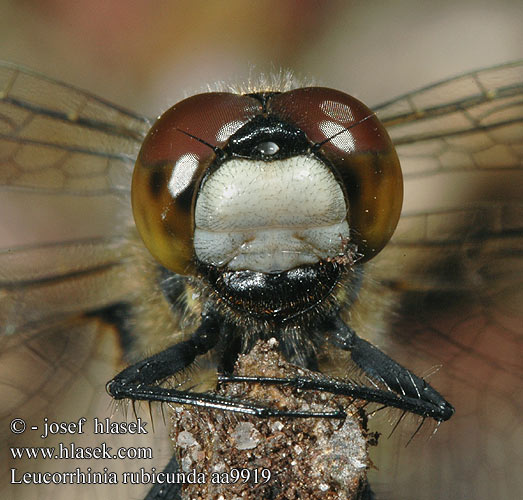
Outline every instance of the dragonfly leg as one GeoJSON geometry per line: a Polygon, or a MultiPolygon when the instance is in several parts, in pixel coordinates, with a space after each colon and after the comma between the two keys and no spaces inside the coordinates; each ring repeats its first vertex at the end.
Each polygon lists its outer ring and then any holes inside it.
{"type": "Polygon", "coordinates": [[[454,414],[454,408],[434,389],[423,379],[419,377],[395,361],[369,342],[359,337],[354,330],[345,324],[338,316],[333,321],[332,327],[327,331],[329,342],[344,350],[350,350],[352,359],[363,372],[373,380],[384,386],[388,390],[393,391],[402,397],[415,401],[419,401],[419,415],[429,416],[438,420],[447,420],[454,414]]]}
{"type": "Polygon", "coordinates": [[[191,365],[197,356],[205,353],[217,345],[221,334],[225,335],[220,318],[214,314],[208,314],[203,316],[201,325],[189,339],[178,343],[152,356],[130,366],[114,377],[107,385],[108,392],[114,399],[125,399],[177,403],[254,415],[262,418],[275,417],[284,417],[297,418],[306,417],[342,419],[346,417],[344,410],[319,412],[283,410],[272,408],[250,401],[243,401],[218,395],[213,393],[200,393],[187,390],[180,390],[162,387],[160,383],[191,365]]]}

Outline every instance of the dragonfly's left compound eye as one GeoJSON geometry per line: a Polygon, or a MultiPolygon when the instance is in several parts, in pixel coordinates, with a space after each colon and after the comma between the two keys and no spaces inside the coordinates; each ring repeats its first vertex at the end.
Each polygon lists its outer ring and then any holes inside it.
{"type": "Polygon", "coordinates": [[[208,168],[218,156],[231,135],[261,111],[261,103],[252,97],[226,93],[207,93],[193,96],[182,101],[171,108],[158,119],[149,132],[143,144],[134,169],[132,187],[132,198],[133,212],[138,231],[152,255],[163,265],[174,272],[185,275],[193,273],[194,200],[202,178],[208,168]]]}

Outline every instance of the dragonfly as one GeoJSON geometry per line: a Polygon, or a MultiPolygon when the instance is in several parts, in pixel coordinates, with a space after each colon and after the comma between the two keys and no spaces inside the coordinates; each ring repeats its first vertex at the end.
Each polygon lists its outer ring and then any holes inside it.
{"type": "MultiPolygon", "coordinates": [[[[366,265],[375,287],[366,315],[358,320],[358,332],[403,365],[426,376],[456,408],[456,414],[429,439],[414,439],[407,448],[403,422],[389,439],[380,439],[371,459],[378,469],[370,474],[372,487],[385,498],[506,498],[523,489],[519,481],[521,385],[521,265],[523,102],[523,62],[515,62],[458,76],[372,107],[392,138],[402,165],[405,188],[404,208],[396,233],[383,251],[366,265]]],[[[71,441],[80,446],[97,446],[104,440],[114,448],[153,450],[152,456],[143,456],[132,469],[158,467],[167,460],[166,438],[160,429],[137,435],[98,435],[89,430],[40,437],[45,422],[75,422],[113,415],[104,385],[124,366],[139,359],[116,332],[115,323],[126,319],[125,308],[119,310],[120,317],[92,313],[141,298],[152,337],[134,340],[136,353],[154,352],[172,341],[154,308],[158,291],[152,290],[147,276],[136,262],[137,243],[128,244],[132,223],[129,189],[135,158],[153,122],[83,91],[5,62],[0,68],[0,141],[3,241],[0,256],[0,339],[3,440],[11,449],[43,447],[71,441]],[[6,432],[15,415],[40,426],[38,434],[6,432]]],[[[4,469],[7,498],[58,498],[62,495],[95,498],[143,496],[150,485],[109,484],[112,473],[130,469],[128,460],[104,461],[107,472],[101,484],[85,486],[60,484],[41,485],[16,483],[25,471],[103,470],[99,460],[14,459],[12,452],[4,469]]]]}

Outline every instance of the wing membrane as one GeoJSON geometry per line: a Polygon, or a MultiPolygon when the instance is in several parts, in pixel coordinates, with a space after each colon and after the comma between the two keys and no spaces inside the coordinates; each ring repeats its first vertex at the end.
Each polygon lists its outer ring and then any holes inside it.
{"type": "MultiPolygon", "coordinates": [[[[105,392],[105,384],[121,366],[121,348],[113,327],[85,313],[130,298],[134,291],[126,261],[129,257],[127,242],[130,224],[129,188],[134,157],[149,126],[148,120],[110,104],[85,92],[3,62],[0,66],[0,243],[0,383],[3,405],[0,420],[6,430],[13,415],[26,418],[28,425],[38,425],[41,432],[44,417],[52,421],[75,421],[82,416],[88,419],[87,434],[63,436],[43,440],[34,432],[26,433],[26,438],[3,432],[1,442],[10,446],[58,446],[59,442],[73,442],[78,446],[98,446],[104,441],[115,449],[126,444],[122,436],[93,435],[91,422],[95,416],[111,416],[110,399],[105,392]]],[[[29,471],[74,471],[77,466],[85,473],[89,465],[97,472],[105,466],[114,471],[130,470],[124,461],[48,460],[11,460],[2,467],[5,475],[11,466],[22,473],[29,471]]],[[[30,489],[32,498],[84,497],[107,499],[107,484],[86,488],[77,485],[49,487],[10,487],[2,493],[10,498],[26,498],[30,489]]],[[[129,498],[128,488],[111,486],[112,498],[129,498]]],[[[134,436],[126,442],[128,446],[150,443],[149,435],[140,441],[134,436]]],[[[152,461],[140,461],[144,467],[158,464],[158,457],[152,461]]],[[[115,418],[124,422],[128,418],[122,413],[115,418]]],[[[12,479],[5,476],[4,486],[12,479]]]]}
{"type": "MultiPolygon", "coordinates": [[[[3,402],[0,421],[4,429],[8,429],[10,421],[15,417],[25,418],[28,426],[37,425],[38,431],[27,431],[22,435],[5,432],[0,436],[0,441],[6,451],[1,458],[2,496],[14,500],[71,498],[104,500],[110,497],[114,499],[143,498],[149,486],[144,484],[122,484],[121,480],[123,472],[138,472],[142,466],[147,472],[167,460],[169,440],[162,431],[162,426],[153,433],[149,413],[136,408],[137,412],[147,423],[148,434],[116,435],[94,433],[93,421],[95,417],[103,421],[106,416],[117,422],[128,421],[128,414],[115,407],[105,389],[105,385],[120,364],[120,347],[113,329],[94,318],[86,319],[75,318],[65,322],[47,324],[47,331],[41,331],[39,335],[23,334],[22,344],[15,336],[2,341],[2,360],[0,364],[0,384],[3,402]],[[56,455],[60,453],[60,443],[70,451],[72,442],[77,450],[99,448],[104,442],[110,455],[114,455],[122,446],[130,449],[131,455],[152,447],[153,458],[118,459],[77,457],[57,459],[14,459],[10,452],[11,448],[23,448],[54,447],[56,455]],[[89,467],[94,472],[103,472],[105,468],[119,477],[119,484],[39,484],[35,485],[11,484],[11,469],[15,469],[15,476],[18,481],[24,473],[68,472],[73,473],[78,469],[86,475],[89,467]],[[56,434],[42,439],[44,418],[51,422],[77,422],[82,417],[87,418],[82,434],[56,434]]],[[[133,412],[129,420],[134,418],[133,412]]]]}
{"type": "Polygon", "coordinates": [[[456,407],[456,415],[441,427],[434,439],[415,441],[404,449],[408,437],[400,432],[389,440],[383,438],[375,453],[379,471],[374,478],[385,498],[417,499],[424,498],[507,498],[523,490],[518,470],[522,464],[520,414],[523,409],[521,351],[523,244],[523,65],[519,62],[462,76],[407,95],[377,108],[395,141],[405,174],[405,210],[392,243],[374,263],[374,276],[396,294],[400,304],[390,340],[384,340],[392,357],[418,373],[428,373],[441,366],[430,382],[456,407]]]}
{"type": "Polygon", "coordinates": [[[421,132],[425,130],[434,137],[442,133],[447,136],[452,135],[457,131],[472,130],[482,126],[495,126],[514,119],[521,119],[520,106],[522,90],[521,75],[523,71],[523,60],[472,72],[431,85],[424,88],[404,95],[374,107],[384,125],[390,130],[397,144],[417,141],[422,136],[421,132]],[[415,136],[403,132],[408,129],[402,127],[416,121],[415,136]],[[433,122],[429,120],[447,115],[447,121],[433,122]],[[435,128],[434,123],[443,125],[435,128]],[[498,111],[504,116],[497,115],[498,111]],[[491,116],[487,120],[484,116],[491,116]]]}
{"type": "Polygon", "coordinates": [[[125,240],[120,235],[128,233],[131,220],[129,213],[129,188],[134,157],[149,126],[148,120],[102,100],[86,92],[7,63],[0,63],[0,174],[2,218],[0,234],[4,250],[0,252],[0,299],[1,329],[3,333],[24,330],[28,325],[54,317],[65,317],[121,300],[129,293],[121,279],[116,279],[121,270],[125,240]]]}
{"type": "Polygon", "coordinates": [[[129,192],[129,178],[137,151],[150,125],[148,120],[104,101],[85,92],[7,63],[1,63],[0,68],[0,142],[3,190],[16,188],[45,190],[55,193],[84,194],[116,194],[129,192]]]}

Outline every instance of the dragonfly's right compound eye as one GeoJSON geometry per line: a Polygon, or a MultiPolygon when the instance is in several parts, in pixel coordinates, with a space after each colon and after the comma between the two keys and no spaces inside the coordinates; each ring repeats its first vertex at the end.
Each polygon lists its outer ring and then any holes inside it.
{"type": "Polygon", "coordinates": [[[194,251],[193,246],[195,197],[205,172],[221,153],[221,148],[236,131],[261,111],[261,103],[252,97],[226,93],[206,93],[187,98],[172,107],[157,120],[145,138],[134,169],[132,187],[132,201],[134,218],[139,232],[146,246],[155,258],[165,267],[179,274],[187,275],[193,273],[194,251]]]}

